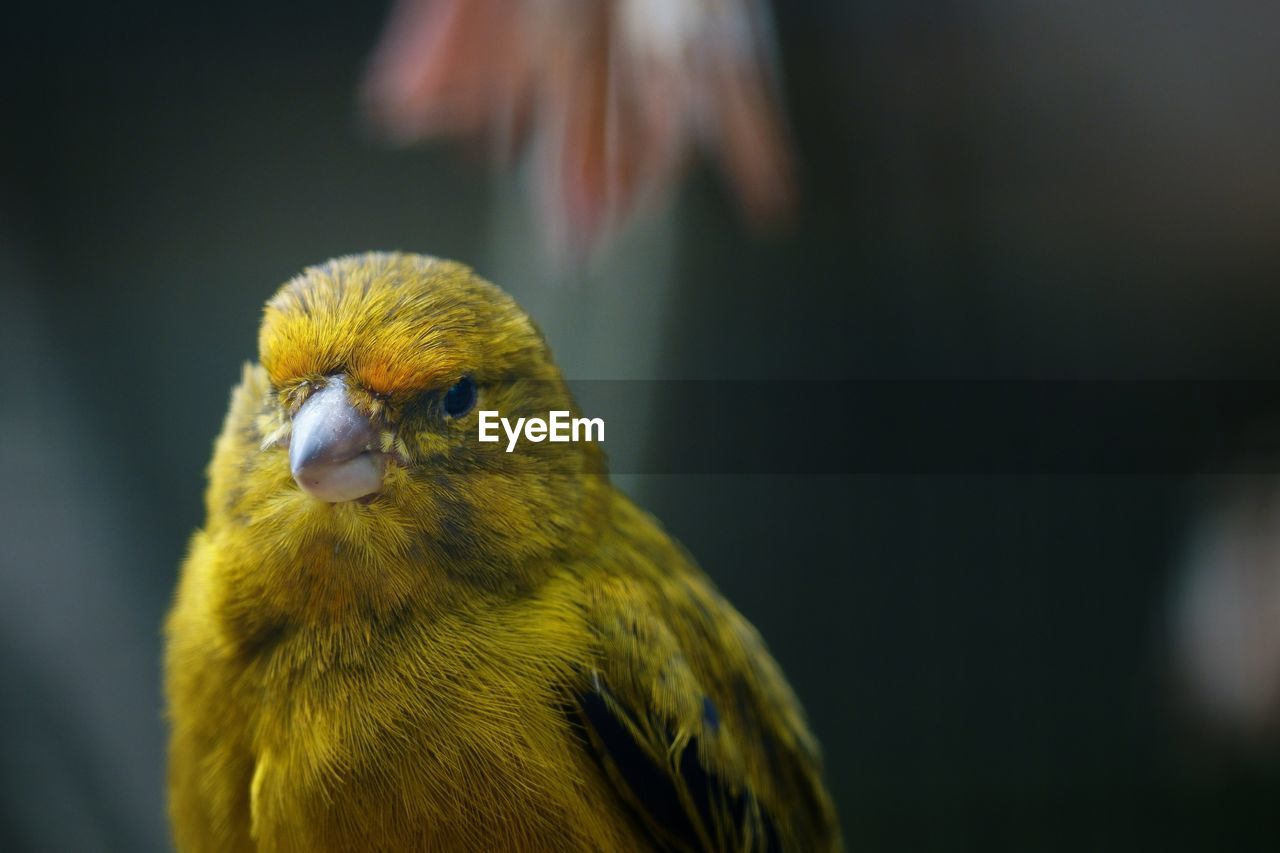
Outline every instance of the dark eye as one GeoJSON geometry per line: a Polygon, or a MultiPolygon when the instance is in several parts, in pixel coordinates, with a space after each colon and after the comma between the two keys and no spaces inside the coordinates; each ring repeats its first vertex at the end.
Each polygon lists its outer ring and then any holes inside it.
{"type": "Polygon", "coordinates": [[[458,418],[468,413],[475,404],[477,395],[474,381],[469,377],[463,377],[446,392],[443,399],[443,406],[446,413],[451,417],[458,418]]]}

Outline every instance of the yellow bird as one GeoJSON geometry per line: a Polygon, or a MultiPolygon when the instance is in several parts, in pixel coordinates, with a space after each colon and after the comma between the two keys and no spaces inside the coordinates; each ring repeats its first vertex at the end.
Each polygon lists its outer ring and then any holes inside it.
{"type": "Polygon", "coordinates": [[[167,623],[166,688],[171,730],[169,779],[171,820],[179,851],[834,850],[841,845],[833,807],[821,780],[819,751],[794,695],[756,632],[657,523],[610,485],[598,443],[478,441],[478,410],[496,411],[511,420],[562,411],[580,415],[539,331],[510,297],[460,264],[414,254],[367,254],[312,267],[282,287],[267,305],[260,335],[260,364],[246,365],[209,467],[206,525],[193,536],[167,623]]]}

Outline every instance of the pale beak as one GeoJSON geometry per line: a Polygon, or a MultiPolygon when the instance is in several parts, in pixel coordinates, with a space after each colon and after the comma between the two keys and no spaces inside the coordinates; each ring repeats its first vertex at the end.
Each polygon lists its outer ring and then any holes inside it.
{"type": "Polygon", "coordinates": [[[324,387],[311,395],[294,416],[289,448],[291,472],[298,486],[317,499],[332,503],[354,500],[374,494],[381,489],[386,456],[375,449],[377,435],[372,423],[349,402],[345,382],[340,376],[330,377],[324,387]]]}

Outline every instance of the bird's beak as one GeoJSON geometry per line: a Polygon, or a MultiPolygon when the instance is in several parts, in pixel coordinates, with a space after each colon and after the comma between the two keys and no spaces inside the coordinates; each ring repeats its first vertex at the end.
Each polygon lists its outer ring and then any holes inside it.
{"type": "Polygon", "coordinates": [[[354,500],[372,495],[381,489],[386,456],[375,449],[377,434],[369,418],[359,412],[348,400],[346,384],[341,377],[331,377],[325,386],[311,395],[294,415],[289,448],[291,472],[298,486],[317,499],[332,503],[354,500]]]}

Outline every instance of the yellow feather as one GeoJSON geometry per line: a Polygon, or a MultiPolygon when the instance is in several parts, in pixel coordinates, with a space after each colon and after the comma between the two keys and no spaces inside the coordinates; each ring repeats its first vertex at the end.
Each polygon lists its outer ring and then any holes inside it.
{"type": "Polygon", "coordinates": [[[335,260],[291,280],[267,305],[260,340],[260,365],[246,365],[210,462],[205,526],[194,535],[167,624],[166,688],[171,722],[170,807],[176,844],[181,851],[476,850],[635,850],[663,843],[673,848],[836,850],[840,834],[821,777],[817,746],[789,687],[758,636],[656,522],[610,486],[596,444],[525,444],[509,455],[477,444],[475,412],[452,421],[424,414],[421,403],[466,375],[475,378],[484,407],[509,412],[577,411],[539,332],[510,298],[460,264],[419,256],[374,254],[335,260]],[[305,494],[291,478],[287,448],[290,419],[326,374],[344,374],[353,400],[380,426],[379,447],[396,455],[373,501],[326,504],[305,494]],[[685,834],[650,811],[655,785],[669,790],[685,834]],[[642,786],[616,744],[629,742],[652,777],[642,786]]]}

